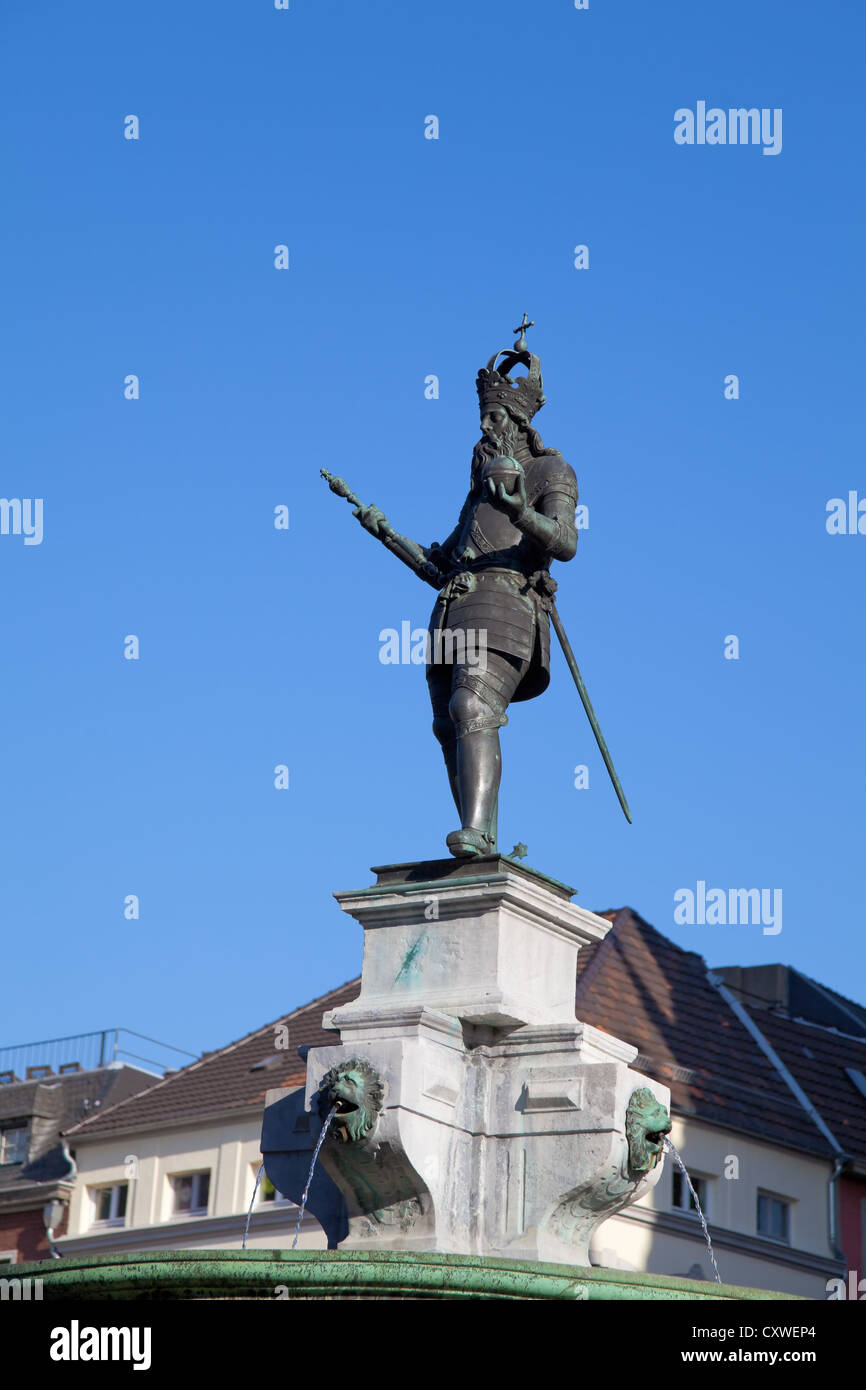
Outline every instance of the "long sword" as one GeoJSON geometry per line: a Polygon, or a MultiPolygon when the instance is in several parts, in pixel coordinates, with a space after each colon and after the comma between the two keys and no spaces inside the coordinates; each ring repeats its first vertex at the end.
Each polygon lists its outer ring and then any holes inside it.
{"type": "Polygon", "coordinates": [[[624,792],[616,772],[581,675],[572,649],[564,629],[555,602],[551,596],[549,603],[549,612],[552,623],[594,735],[622,809],[629,824],[633,822],[624,792]]]}

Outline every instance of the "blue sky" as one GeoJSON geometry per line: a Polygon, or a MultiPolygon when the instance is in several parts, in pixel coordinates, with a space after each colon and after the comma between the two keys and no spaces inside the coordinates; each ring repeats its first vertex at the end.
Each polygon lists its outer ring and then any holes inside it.
{"type": "Polygon", "coordinates": [[[586,908],[631,905],[667,935],[716,964],[786,961],[862,1001],[863,576],[866,536],[828,536],[826,501],[865,488],[860,404],[863,358],[862,8],[854,3],[589,3],[399,5],[297,0],[283,13],[265,1],[74,6],[13,1],[4,9],[3,497],[44,499],[43,543],[0,534],[3,754],[4,1044],[122,1024],[196,1051],[219,1046],[359,972],[362,934],[329,895],[370,882],[370,864],[437,857],[456,822],[429,719],[423,670],[378,661],[382,628],[425,625],[434,595],[365,534],[318,476],[328,467],[422,544],[444,536],[457,519],[478,427],[474,375],[527,309],[549,401],[534,423],[574,466],[590,517],[573,564],[559,567],[560,609],[635,815],[625,824],[559,653],[545,697],[514,709],[504,737],[501,842],[526,841],[531,865],[576,885],[586,908]],[[673,112],[697,104],[783,109],[783,150],[675,145],[673,112]],[[674,924],[674,893],[697,885],[783,889],[783,928],[674,924]],[[573,269],[574,245],[589,246],[589,270],[573,269]],[[123,659],[125,635],[139,636],[140,660],[123,659]],[[739,636],[740,660],[723,658],[726,635],[739,636]],[[290,530],[273,529],[278,504],[290,507],[290,530]],[[274,269],[276,245],[289,245],[290,269],[274,269]],[[139,895],[140,919],[124,919],[126,895],[139,895]],[[740,377],[740,399],[724,399],[727,374],[740,377]],[[274,766],[285,763],[291,788],[274,789],[274,766]],[[140,118],[139,140],[123,139],[128,114],[140,118]],[[591,785],[575,790],[573,768],[586,763],[591,785]],[[440,377],[439,399],[424,399],[427,374],[440,377]],[[124,378],[135,373],[141,398],[124,399],[124,378]],[[439,140],[423,138],[429,114],[439,117],[439,140]]]}

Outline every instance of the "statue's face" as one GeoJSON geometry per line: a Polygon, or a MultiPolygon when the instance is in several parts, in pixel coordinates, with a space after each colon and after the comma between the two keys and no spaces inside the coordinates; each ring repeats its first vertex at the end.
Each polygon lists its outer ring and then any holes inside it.
{"type": "Polygon", "coordinates": [[[481,422],[482,433],[486,436],[491,436],[496,439],[501,438],[509,421],[508,413],[504,407],[490,407],[482,413],[481,422]]]}

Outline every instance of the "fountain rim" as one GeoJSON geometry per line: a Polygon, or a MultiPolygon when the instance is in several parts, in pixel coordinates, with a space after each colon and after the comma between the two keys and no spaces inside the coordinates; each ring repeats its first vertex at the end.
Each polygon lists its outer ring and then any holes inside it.
{"type": "Polygon", "coordinates": [[[287,1290],[279,1297],[316,1299],[345,1297],[488,1298],[596,1301],[644,1300],[695,1301],[810,1301],[807,1296],[617,1269],[565,1265],[501,1257],[414,1250],[407,1251],[236,1249],[162,1250],[93,1255],[68,1255],[59,1259],[10,1265],[7,1278],[42,1278],[42,1298],[76,1300],[192,1300],[217,1296],[278,1301],[277,1288],[287,1290]]]}

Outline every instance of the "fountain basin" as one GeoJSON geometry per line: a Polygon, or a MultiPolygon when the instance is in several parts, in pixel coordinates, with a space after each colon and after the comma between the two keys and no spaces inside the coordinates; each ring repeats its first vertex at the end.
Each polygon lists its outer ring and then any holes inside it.
{"type": "Polygon", "coordinates": [[[454,1255],[439,1252],[264,1250],[229,1249],[124,1253],[108,1256],[82,1256],[14,1265],[15,1279],[42,1279],[42,1300],[153,1300],[157,1301],[323,1299],[497,1299],[589,1301],[807,1301],[793,1295],[677,1277],[486,1256],[454,1255]]]}

